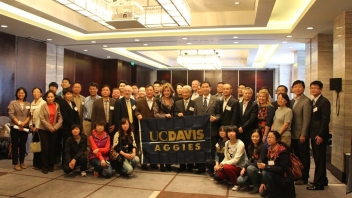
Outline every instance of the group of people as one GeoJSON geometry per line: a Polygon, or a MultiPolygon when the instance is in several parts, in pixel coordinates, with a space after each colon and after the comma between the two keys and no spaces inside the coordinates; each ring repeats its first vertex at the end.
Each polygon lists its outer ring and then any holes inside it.
{"type": "MultiPolygon", "coordinates": [[[[305,82],[298,80],[293,83],[291,89],[295,96],[290,100],[287,87],[281,84],[277,89],[277,100],[273,102],[268,87],[260,88],[253,101],[253,89],[243,84],[238,85],[238,98],[233,97],[231,84],[220,82],[216,85],[217,95],[210,95],[211,87],[210,82],[194,80],[190,85],[177,84],[175,89],[167,81],[155,81],[154,84],[139,88],[135,85],[130,85],[125,81],[120,81],[118,88],[111,89],[109,85],[103,85],[99,96],[97,83],[91,82],[88,87],[90,95],[86,97],[81,96],[81,84],[75,82],[71,88],[70,79],[64,78],[61,84],[63,91],[56,94],[59,85],[55,82],[49,83],[49,89],[42,99],[42,91],[39,87],[32,90],[34,101],[30,103],[26,101],[27,91],[22,87],[17,89],[14,101],[9,104],[9,115],[11,121],[12,158],[15,171],[27,168],[24,163],[25,149],[28,134],[25,129],[33,133],[33,141],[41,140],[42,152],[34,154],[33,166],[46,174],[52,171],[55,163],[62,161],[63,170],[69,174],[79,165],[82,177],[86,175],[87,165],[94,166],[94,176],[112,177],[113,169],[120,174],[130,174],[139,162],[139,157],[141,152],[138,120],[153,118],[166,118],[199,115],[209,115],[211,124],[211,148],[212,158],[203,163],[193,164],[180,164],[178,171],[194,171],[198,174],[205,173],[207,168],[216,181],[227,179],[234,184],[233,190],[245,189],[250,185],[255,186],[249,193],[259,193],[271,197],[295,197],[293,175],[288,170],[290,152],[296,153],[304,166],[302,177],[295,181],[296,186],[308,183],[310,165],[309,152],[309,138],[311,142],[316,166],[314,180],[307,190],[322,190],[327,184],[325,161],[330,119],[330,101],[321,95],[323,84],[319,81],[313,81],[310,85],[310,94],[314,96],[312,100],[304,95],[305,82]]],[[[151,168],[164,172],[171,169],[171,164],[150,164],[151,168]]],[[[142,164],[141,169],[148,170],[147,164],[142,164]]]]}

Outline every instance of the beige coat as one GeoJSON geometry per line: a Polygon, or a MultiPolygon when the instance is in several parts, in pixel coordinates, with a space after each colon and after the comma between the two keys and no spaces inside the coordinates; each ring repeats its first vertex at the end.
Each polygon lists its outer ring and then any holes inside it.
{"type": "Polygon", "coordinates": [[[40,116],[41,124],[39,125],[39,129],[44,130],[48,130],[48,132],[51,128],[52,127],[56,129],[54,130],[59,130],[57,129],[61,128],[62,124],[63,121],[62,116],[60,112],[60,107],[58,103],[54,103],[56,104],[56,112],[53,125],[50,124],[50,118],[48,106],[47,104],[42,105],[40,111],[40,116]]]}
{"type": "MultiPolygon", "coordinates": [[[[11,101],[8,107],[8,113],[9,117],[11,120],[11,126],[17,125],[12,121],[16,118],[17,118],[17,120],[22,122],[26,121],[27,118],[30,117],[30,103],[26,101],[22,102],[24,103],[23,109],[22,110],[20,103],[16,100],[12,100],[14,101],[11,101]]],[[[26,125],[27,128],[28,124],[28,122],[26,125]]]]}

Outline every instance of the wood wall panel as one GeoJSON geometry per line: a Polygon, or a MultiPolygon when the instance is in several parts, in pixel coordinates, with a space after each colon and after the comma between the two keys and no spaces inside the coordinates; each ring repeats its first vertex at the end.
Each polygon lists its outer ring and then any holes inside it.
{"type": "Polygon", "coordinates": [[[0,116],[7,116],[8,112],[7,107],[11,100],[15,99],[15,58],[16,40],[16,36],[3,33],[0,32],[0,94],[0,116]]]}
{"type": "MultiPolygon", "coordinates": [[[[91,77],[90,82],[94,82],[99,84],[97,85],[102,85],[103,68],[103,60],[101,59],[96,58],[94,59],[93,60],[92,66],[91,69],[91,77]]],[[[88,86],[87,89],[89,89],[88,86]]]]}
{"type": "Polygon", "coordinates": [[[131,79],[132,73],[132,67],[136,67],[135,66],[131,66],[130,62],[126,62],[124,61],[118,60],[119,64],[118,65],[118,69],[117,82],[118,84],[120,80],[124,80],[128,82],[130,85],[132,82],[132,77],[131,79]],[[121,62],[122,64],[119,63],[121,62]]]}
{"type": "Polygon", "coordinates": [[[77,82],[81,84],[82,88],[81,95],[86,96],[90,95],[89,94],[89,88],[88,86],[91,81],[91,79],[92,73],[91,74],[93,60],[97,58],[89,56],[80,53],[76,53],[76,59],[75,72],[75,76],[74,80],[71,84],[72,86],[74,82],[77,82]]]}
{"type": "MultiPolygon", "coordinates": [[[[70,50],[64,49],[64,67],[63,78],[69,78],[71,82],[71,83],[75,81],[75,74],[76,56],[76,52],[70,50]]],[[[57,80],[61,81],[60,79],[57,80]]],[[[60,84],[59,86],[61,86],[60,84]]]]}
{"type": "Polygon", "coordinates": [[[238,90],[237,92],[238,84],[238,70],[223,70],[222,73],[222,82],[230,84],[232,86],[233,90],[232,94],[234,98],[238,98],[238,90]]]}
{"type": "Polygon", "coordinates": [[[222,71],[218,70],[205,70],[205,75],[204,79],[210,83],[211,87],[211,92],[209,92],[213,95],[217,93],[217,86],[218,82],[222,82],[222,71]]]}
{"type": "Polygon", "coordinates": [[[204,81],[204,70],[188,70],[188,84],[191,85],[193,80],[198,80],[200,82],[204,81]]]}
{"type": "Polygon", "coordinates": [[[274,82],[273,75],[273,70],[260,70],[258,71],[257,72],[257,82],[256,80],[257,91],[259,91],[262,87],[266,86],[269,87],[271,94],[270,92],[271,97],[273,97],[273,93],[274,87],[273,89],[274,82]]]}
{"type": "MultiPolygon", "coordinates": [[[[255,71],[244,71],[240,70],[239,73],[239,84],[244,84],[248,87],[250,87],[252,88],[254,93],[253,94],[252,99],[255,99],[255,95],[256,91],[255,87],[256,83],[255,84],[256,80],[255,71]]],[[[235,90],[236,94],[237,94],[237,89],[235,90]]]]}
{"type": "Polygon", "coordinates": [[[145,86],[149,84],[152,84],[151,79],[151,74],[152,70],[151,69],[140,66],[136,66],[136,83],[138,87],[145,86]]]}
{"type": "Polygon", "coordinates": [[[32,101],[33,99],[31,92],[34,87],[38,87],[45,91],[46,80],[45,82],[46,77],[46,73],[42,71],[46,71],[46,44],[44,43],[31,40],[25,38],[17,37],[17,46],[18,52],[16,58],[16,75],[15,77],[16,81],[16,85],[15,89],[22,87],[26,88],[28,94],[27,99],[28,101],[32,101]]]}
{"type": "Polygon", "coordinates": [[[117,87],[117,73],[118,75],[117,68],[118,60],[114,59],[112,60],[108,59],[104,59],[106,60],[103,60],[103,66],[102,71],[103,69],[102,76],[102,82],[100,86],[101,88],[103,84],[107,84],[110,85],[111,88],[117,87]]]}
{"type": "Polygon", "coordinates": [[[187,85],[187,70],[175,70],[173,71],[172,72],[172,85],[175,90],[176,90],[176,87],[177,83],[184,83],[182,84],[187,85]]]}
{"type": "Polygon", "coordinates": [[[157,73],[157,80],[161,81],[164,80],[171,83],[171,71],[167,70],[158,70],[157,73]]]}

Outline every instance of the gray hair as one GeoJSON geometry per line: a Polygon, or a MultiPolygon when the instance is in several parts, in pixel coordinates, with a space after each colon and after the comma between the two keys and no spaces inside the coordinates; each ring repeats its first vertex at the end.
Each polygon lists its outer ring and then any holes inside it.
{"type": "Polygon", "coordinates": [[[181,88],[183,89],[188,89],[191,93],[192,91],[192,90],[191,86],[187,85],[186,85],[181,88]]]}
{"type": "Polygon", "coordinates": [[[242,90],[243,94],[245,90],[249,90],[253,95],[253,91],[252,88],[248,87],[246,87],[242,90]]]}

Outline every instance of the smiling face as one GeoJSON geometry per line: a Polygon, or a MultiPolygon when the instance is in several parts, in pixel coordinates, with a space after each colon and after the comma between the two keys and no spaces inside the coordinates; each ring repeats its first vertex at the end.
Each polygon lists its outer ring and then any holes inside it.
{"type": "Polygon", "coordinates": [[[285,106],[287,106],[285,105],[289,102],[287,101],[286,100],[280,93],[277,100],[277,102],[280,107],[285,106]]]}
{"type": "Polygon", "coordinates": [[[48,104],[52,104],[54,101],[55,97],[53,93],[48,93],[46,99],[46,100],[48,104]]]}
{"type": "Polygon", "coordinates": [[[22,89],[17,92],[17,96],[18,100],[24,100],[24,99],[26,95],[25,93],[22,89]]]}
{"type": "Polygon", "coordinates": [[[304,89],[303,85],[299,83],[299,84],[294,85],[292,88],[293,91],[296,96],[298,97],[302,95],[305,89],[304,89]]]}
{"type": "Polygon", "coordinates": [[[232,89],[230,84],[224,84],[222,87],[222,92],[226,99],[228,97],[232,94],[232,89]]]}
{"type": "Polygon", "coordinates": [[[40,90],[38,89],[34,89],[32,93],[34,99],[38,99],[42,97],[42,94],[40,90]]]}
{"type": "Polygon", "coordinates": [[[267,101],[267,97],[265,93],[259,93],[258,96],[258,100],[261,105],[266,104],[267,101]]]}
{"type": "Polygon", "coordinates": [[[126,132],[129,128],[129,122],[126,121],[123,125],[122,123],[122,127],[121,125],[123,131],[126,132]]]}
{"type": "Polygon", "coordinates": [[[255,133],[252,133],[251,139],[253,143],[254,145],[255,143],[255,145],[259,143],[260,139],[260,136],[258,132],[253,132],[255,133]]]}

